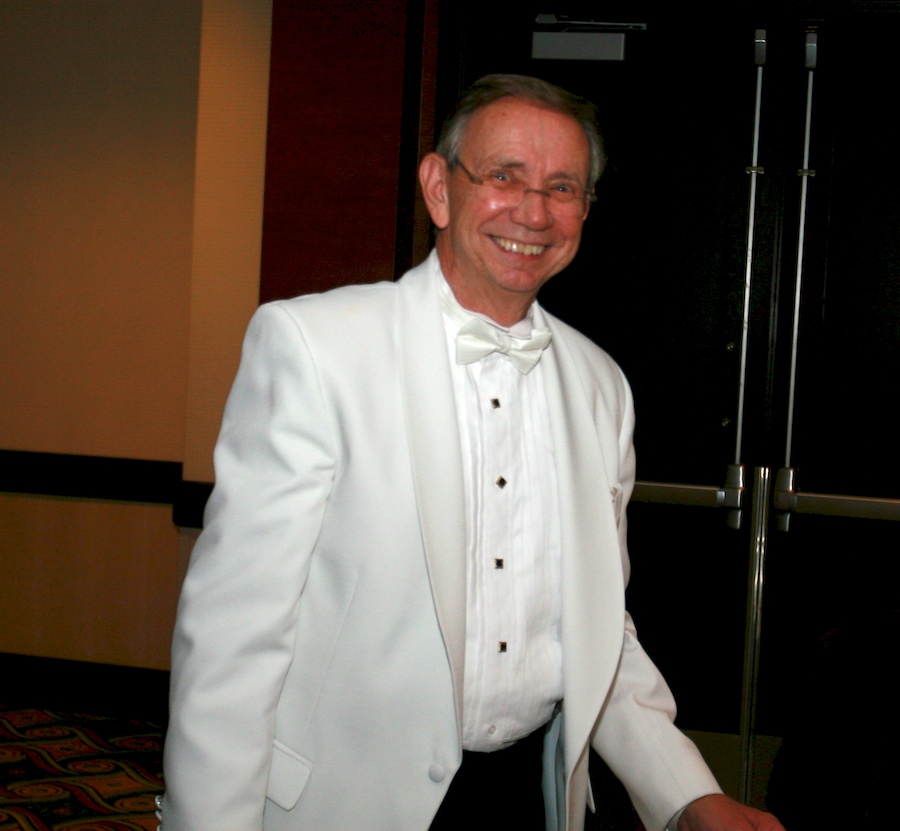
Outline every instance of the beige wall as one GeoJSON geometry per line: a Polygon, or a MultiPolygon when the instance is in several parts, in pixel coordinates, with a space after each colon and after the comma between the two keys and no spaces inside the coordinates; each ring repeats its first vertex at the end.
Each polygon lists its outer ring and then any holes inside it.
{"type": "Polygon", "coordinates": [[[176,598],[179,532],[172,524],[169,506],[0,494],[0,557],[4,563],[3,589],[4,597],[0,619],[0,651],[162,669],[168,668],[170,636],[176,598]]]}
{"type": "Polygon", "coordinates": [[[212,453],[225,399],[238,365],[239,349],[246,325],[258,303],[264,188],[271,18],[271,0],[205,0],[203,12],[202,61],[199,90],[192,263],[190,330],[184,466],[185,480],[213,482],[212,453]]]}
{"type": "Polygon", "coordinates": [[[178,461],[182,456],[191,255],[192,205],[200,25],[200,2],[137,1],[79,2],[0,2],[0,161],[3,185],[0,189],[0,317],[0,447],[7,449],[178,461]]]}
{"type": "MultiPolygon", "coordinates": [[[[236,366],[241,334],[257,297],[271,0],[7,0],[0,7],[0,449],[186,462],[185,477],[212,480],[210,453],[227,388],[236,366]]],[[[172,526],[170,506],[0,494],[0,568],[5,596],[0,608],[0,651],[165,668],[180,571],[194,536],[172,526]]]]}

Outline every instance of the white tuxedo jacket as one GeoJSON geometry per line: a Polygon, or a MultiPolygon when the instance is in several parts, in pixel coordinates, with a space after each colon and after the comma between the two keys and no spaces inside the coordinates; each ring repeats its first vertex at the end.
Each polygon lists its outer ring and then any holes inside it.
{"type": "MultiPolygon", "coordinates": [[[[215,452],[216,484],[183,590],[173,646],[171,721],[165,751],[164,831],[426,831],[462,758],[460,733],[465,634],[465,518],[460,444],[438,291],[439,267],[436,254],[397,283],[350,287],[262,306],[251,322],[215,452]]],[[[587,749],[591,743],[625,784],[648,831],[661,830],[677,810],[698,796],[719,790],[693,745],[673,727],[674,704],[662,678],[641,649],[623,603],[629,565],[625,545],[625,507],[634,482],[631,394],[617,365],[588,339],[552,317],[553,340],[543,360],[561,502],[564,703],[545,741],[545,794],[550,829],[581,829],[588,795],[587,749]]]]}

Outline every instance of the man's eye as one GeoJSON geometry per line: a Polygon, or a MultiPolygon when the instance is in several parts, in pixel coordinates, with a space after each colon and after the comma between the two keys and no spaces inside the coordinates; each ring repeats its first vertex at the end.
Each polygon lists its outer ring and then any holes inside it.
{"type": "Polygon", "coordinates": [[[566,183],[556,183],[548,189],[561,194],[570,194],[575,192],[575,189],[573,185],[566,183]]]}

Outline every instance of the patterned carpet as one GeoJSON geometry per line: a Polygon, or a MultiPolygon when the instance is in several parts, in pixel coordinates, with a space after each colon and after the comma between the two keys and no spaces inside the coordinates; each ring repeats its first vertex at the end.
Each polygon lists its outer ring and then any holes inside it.
{"type": "MultiPolygon", "coordinates": [[[[156,831],[154,796],[162,791],[162,727],[152,721],[116,717],[67,714],[47,709],[0,707],[0,831],[156,831]]],[[[591,773],[595,795],[599,797],[597,814],[587,812],[586,831],[643,831],[620,784],[592,750],[591,773]]]]}
{"type": "Polygon", "coordinates": [[[71,715],[39,709],[16,709],[0,706],[0,831],[138,831],[155,831],[154,796],[163,790],[161,760],[162,728],[154,723],[132,719],[84,715],[71,715]]]}

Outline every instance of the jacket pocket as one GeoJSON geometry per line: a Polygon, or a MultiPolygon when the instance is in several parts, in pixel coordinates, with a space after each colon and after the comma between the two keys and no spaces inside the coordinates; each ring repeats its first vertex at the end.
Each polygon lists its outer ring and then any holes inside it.
{"type": "Polygon", "coordinates": [[[286,811],[291,810],[296,804],[305,787],[312,769],[312,764],[307,760],[276,740],[274,741],[272,757],[267,786],[267,798],[286,811]]]}

